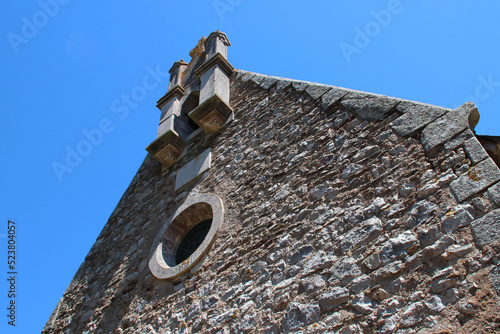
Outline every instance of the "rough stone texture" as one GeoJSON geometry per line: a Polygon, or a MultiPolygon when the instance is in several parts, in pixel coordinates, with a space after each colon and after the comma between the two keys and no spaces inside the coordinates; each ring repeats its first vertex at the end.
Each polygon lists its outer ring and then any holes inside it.
{"type": "Polygon", "coordinates": [[[265,77],[260,84],[261,87],[265,89],[268,89],[275,84],[278,80],[278,79],[271,77],[265,77]]]}
{"type": "Polygon", "coordinates": [[[306,90],[310,97],[316,100],[317,99],[322,98],[320,97],[328,91],[332,89],[330,86],[316,85],[310,85],[306,90]]]}
{"type": "Polygon", "coordinates": [[[349,232],[344,238],[341,242],[341,250],[344,254],[349,251],[354,250],[361,245],[367,243],[372,240],[379,235],[382,231],[382,225],[380,219],[375,217],[362,223],[361,226],[357,227],[349,232]]]}
{"type": "MultiPolygon", "coordinates": [[[[472,102],[468,102],[460,107],[447,113],[430,124],[422,131],[421,141],[427,151],[430,151],[437,147],[452,139],[460,133],[470,127],[471,120],[479,119],[479,115],[476,107],[472,102]]],[[[476,120],[471,128],[473,129],[477,122],[476,120]]]]}
{"type": "Polygon", "coordinates": [[[362,118],[368,121],[376,121],[381,119],[397,105],[398,101],[387,97],[377,96],[359,92],[351,92],[342,99],[341,103],[343,107],[362,118]]]}
{"type": "Polygon", "coordinates": [[[474,165],[488,158],[489,157],[487,153],[483,147],[480,143],[476,138],[472,138],[465,143],[464,148],[464,149],[471,161],[473,165],[474,165]]]}
{"type": "Polygon", "coordinates": [[[456,230],[461,227],[469,225],[470,222],[474,220],[473,206],[469,205],[459,205],[446,213],[441,219],[442,226],[446,233],[450,233],[456,230]]]}
{"type": "Polygon", "coordinates": [[[500,183],[498,183],[488,189],[488,195],[490,199],[495,205],[500,206],[500,183]]]}
{"type": "Polygon", "coordinates": [[[444,144],[444,148],[447,152],[456,150],[457,148],[462,146],[469,140],[476,137],[475,136],[474,134],[470,129],[466,129],[465,131],[460,134],[456,137],[449,141],[444,144]]]}
{"type": "Polygon", "coordinates": [[[319,306],[323,309],[327,311],[331,310],[339,306],[345,302],[349,299],[349,290],[345,288],[335,287],[331,291],[320,296],[319,302],[319,306]]]}
{"type": "Polygon", "coordinates": [[[425,105],[416,104],[414,103],[404,101],[397,106],[397,111],[398,111],[404,114],[389,124],[400,136],[408,136],[421,129],[444,114],[450,110],[448,110],[443,108],[425,105]]]}
{"type": "Polygon", "coordinates": [[[332,87],[324,93],[325,86],[237,71],[231,78],[231,104],[236,118],[215,135],[207,136],[202,132],[190,138],[185,154],[173,168],[166,169],[148,155],[106,224],[45,327],[42,333],[316,333],[465,333],[499,332],[498,269],[492,269],[498,260],[498,211],[493,211],[499,185],[493,186],[495,171],[489,158],[475,165],[464,151],[468,139],[468,123],[441,137],[442,128],[433,125],[457,111],[451,111],[422,128],[412,129],[412,137],[401,136],[395,129],[396,120],[404,115],[419,117],[414,110],[428,110],[420,104],[332,87]],[[223,200],[226,216],[209,252],[196,269],[174,280],[160,280],[152,275],[147,265],[154,239],[165,222],[187,199],[199,193],[215,193],[223,200]],[[187,163],[210,147],[212,151],[212,168],[179,191],[175,191],[176,174],[187,163]],[[431,156],[417,139],[423,132],[431,146],[439,142],[445,149],[431,156]],[[430,140],[432,126],[439,138],[430,140]]]}
{"type": "Polygon", "coordinates": [[[493,267],[489,274],[490,279],[492,286],[499,296],[500,296],[500,270],[498,266],[494,266],[496,267],[493,267]]]}
{"type": "Polygon", "coordinates": [[[348,91],[343,89],[333,88],[322,96],[321,99],[322,104],[322,108],[326,110],[327,109],[339,101],[340,99],[348,94],[348,91]]]}
{"type": "Polygon", "coordinates": [[[289,333],[299,329],[305,326],[314,322],[318,321],[320,316],[320,311],[318,305],[305,305],[297,303],[292,303],[287,307],[286,312],[283,322],[283,327],[284,333],[289,333]]]}
{"type": "Polygon", "coordinates": [[[459,202],[462,202],[472,196],[484,190],[500,180],[500,170],[490,158],[469,169],[458,179],[451,183],[451,190],[459,202]]]}
{"type": "Polygon", "coordinates": [[[477,244],[481,248],[495,242],[500,239],[500,209],[491,212],[476,221],[472,222],[472,231],[477,244]]]}

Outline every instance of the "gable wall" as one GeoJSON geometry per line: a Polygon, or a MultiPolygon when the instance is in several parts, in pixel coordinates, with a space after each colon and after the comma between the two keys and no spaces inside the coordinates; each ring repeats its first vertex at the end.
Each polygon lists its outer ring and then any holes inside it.
{"type": "Polygon", "coordinates": [[[441,132],[441,139],[432,137],[432,125],[450,114],[450,110],[368,94],[301,82],[284,80],[238,71],[231,78],[231,106],[235,112],[235,120],[215,136],[208,138],[201,132],[189,142],[188,154],[171,170],[165,170],[149,154],[47,324],[44,333],[90,333],[249,332],[292,332],[303,328],[310,332],[338,331],[355,332],[406,333],[419,328],[465,328],[469,331],[477,326],[499,326],[492,314],[500,314],[496,292],[491,286],[498,274],[498,240],[487,243],[477,227],[475,240],[470,223],[499,207],[493,200],[498,191],[491,187],[500,173],[475,151],[469,129],[457,125],[448,138],[445,130],[441,132]],[[149,271],[148,260],[153,241],[162,225],[186,199],[196,193],[216,193],[223,201],[226,213],[222,228],[200,269],[173,281],[155,279],[149,271]],[[176,170],[207,148],[212,148],[212,166],[202,179],[178,192],[174,191],[176,170]],[[486,184],[472,191],[469,182],[486,184]]]}

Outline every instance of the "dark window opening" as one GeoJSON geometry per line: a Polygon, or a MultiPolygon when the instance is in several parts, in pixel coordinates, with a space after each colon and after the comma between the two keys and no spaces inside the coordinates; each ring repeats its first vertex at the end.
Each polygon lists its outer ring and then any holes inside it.
{"type": "Polygon", "coordinates": [[[191,133],[197,130],[199,127],[195,122],[188,117],[188,114],[196,108],[199,104],[199,93],[197,90],[196,92],[192,92],[186,99],[183,104],[181,108],[181,117],[189,127],[191,133]]]}
{"type": "Polygon", "coordinates": [[[187,123],[191,130],[196,131],[199,127],[193,120],[186,115],[187,119],[187,123]]]}
{"type": "Polygon", "coordinates": [[[211,227],[212,219],[208,219],[199,223],[189,230],[180,243],[176,252],[175,259],[176,265],[180,264],[195,252],[197,248],[201,245],[208,233],[211,227]]]}

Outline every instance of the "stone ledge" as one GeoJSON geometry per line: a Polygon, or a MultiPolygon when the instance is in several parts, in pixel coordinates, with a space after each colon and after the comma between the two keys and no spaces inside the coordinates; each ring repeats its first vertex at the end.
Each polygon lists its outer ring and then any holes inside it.
{"type": "Polygon", "coordinates": [[[208,133],[212,133],[216,132],[222,128],[231,117],[234,111],[217,95],[213,96],[204,102],[192,111],[188,115],[196,124],[202,128],[208,133]]]}
{"type": "Polygon", "coordinates": [[[179,136],[174,130],[170,130],[152,142],[146,149],[149,153],[153,155],[159,162],[167,166],[173,166],[178,160],[187,145],[179,136]]]}
{"type": "Polygon", "coordinates": [[[180,100],[183,96],[185,91],[183,87],[179,86],[175,86],[170,90],[161,98],[157,101],[157,108],[161,110],[165,104],[169,102],[173,97],[177,97],[180,100]]]}
{"type": "Polygon", "coordinates": [[[228,61],[224,56],[219,53],[218,53],[210,59],[205,61],[202,65],[195,70],[195,76],[200,77],[211,68],[215,66],[219,66],[220,69],[229,77],[234,70],[234,68],[228,61]]]}

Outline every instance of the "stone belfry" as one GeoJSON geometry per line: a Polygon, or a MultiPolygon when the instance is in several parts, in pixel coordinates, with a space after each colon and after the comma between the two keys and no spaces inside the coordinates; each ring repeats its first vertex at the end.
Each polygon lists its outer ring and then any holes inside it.
{"type": "Polygon", "coordinates": [[[214,133],[221,129],[231,117],[233,112],[229,105],[230,89],[230,77],[234,69],[227,60],[227,47],[231,45],[225,33],[217,31],[202,39],[192,52],[193,58],[191,62],[192,66],[182,61],[174,63],[170,71],[171,76],[168,91],[158,102],[157,106],[161,111],[161,115],[157,139],[150,144],[147,149],[158,161],[167,166],[173,166],[178,160],[186,148],[188,139],[194,128],[199,127],[209,134],[214,133]],[[183,104],[187,107],[182,109],[183,104]]]}
{"type": "Polygon", "coordinates": [[[191,61],[174,62],[166,94],[156,103],[161,112],[157,136],[147,148],[148,154],[46,324],[43,333],[395,333],[500,333],[500,171],[491,156],[498,158],[496,137],[475,135],[474,129],[480,118],[473,102],[452,109],[327,85],[275,77],[234,69],[227,59],[228,37],[219,30],[201,39],[190,53],[191,61]]]}

